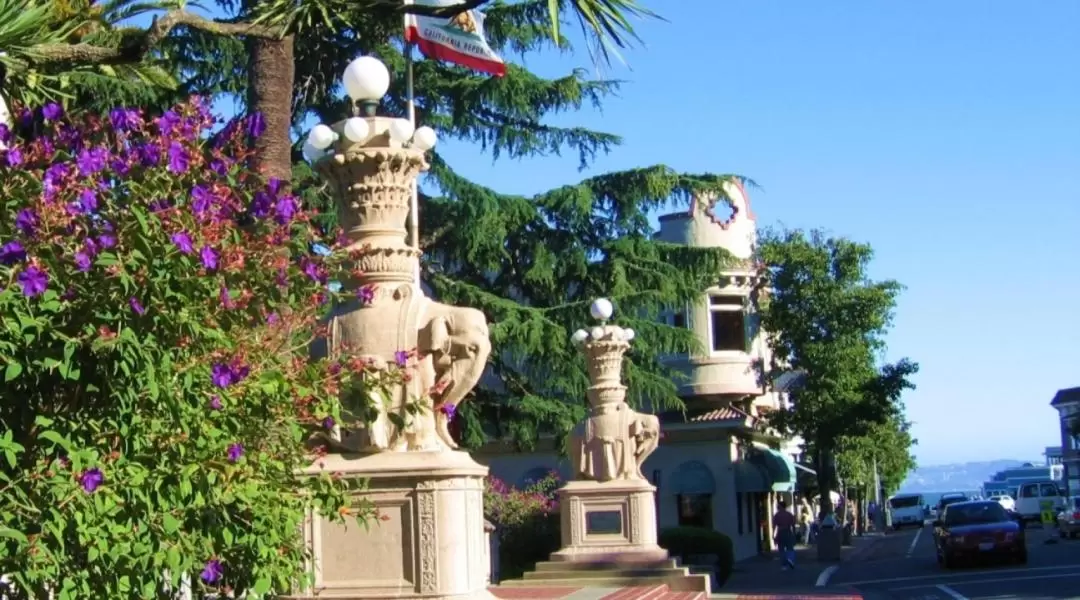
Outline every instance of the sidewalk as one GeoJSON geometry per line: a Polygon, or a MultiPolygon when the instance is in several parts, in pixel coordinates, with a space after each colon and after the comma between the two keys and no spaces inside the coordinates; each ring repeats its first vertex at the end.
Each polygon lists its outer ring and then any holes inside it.
{"type": "Polygon", "coordinates": [[[775,554],[748,559],[737,563],[730,578],[721,588],[714,590],[714,597],[737,597],[741,600],[762,599],[781,596],[790,598],[794,595],[801,597],[862,598],[856,593],[841,589],[831,589],[827,594],[818,586],[819,582],[827,579],[840,564],[858,561],[869,555],[875,546],[886,538],[882,534],[853,537],[853,545],[841,548],[841,562],[829,561],[825,562],[817,561],[817,547],[800,545],[796,549],[796,568],[789,570],[783,570],[779,557],[775,554]]]}

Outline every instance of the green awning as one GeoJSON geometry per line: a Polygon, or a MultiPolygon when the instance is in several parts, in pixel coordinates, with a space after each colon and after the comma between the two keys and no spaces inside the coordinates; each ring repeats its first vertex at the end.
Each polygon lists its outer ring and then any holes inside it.
{"type": "Polygon", "coordinates": [[[759,463],[769,477],[771,491],[778,492],[789,492],[794,491],[797,475],[795,463],[790,457],[776,450],[767,448],[758,448],[750,457],[751,462],[759,463]]]}
{"type": "Polygon", "coordinates": [[[735,486],[737,492],[742,493],[764,493],[769,491],[771,486],[768,474],[763,467],[756,463],[745,461],[739,461],[734,464],[735,486]]]}

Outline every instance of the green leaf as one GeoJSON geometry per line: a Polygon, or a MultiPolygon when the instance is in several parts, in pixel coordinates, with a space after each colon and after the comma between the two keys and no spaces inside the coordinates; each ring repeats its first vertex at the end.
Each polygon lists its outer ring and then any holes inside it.
{"type": "Polygon", "coordinates": [[[28,541],[27,537],[21,532],[14,529],[4,527],[0,527],[0,538],[6,538],[15,540],[22,543],[27,543],[28,541]]]}
{"type": "Polygon", "coordinates": [[[254,593],[258,595],[263,595],[270,591],[272,583],[269,577],[264,576],[257,580],[253,588],[254,593]]]}
{"type": "Polygon", "coordinates": [[[9,382],[17,378],[23,372],[23,365],[17,362],[9,362],[5,369],[5,373],[4,378],[5,382],[9,382]]]}
{"type": "Polygon", "coordinates": [[[71,448],[70,441],[56,431],[49,430],[38,433],[38,437],[42,439],[53,443],[60,446],[67,451],[70,452],[71,448]]]}
{"type": "Polygon", "coordinates": [[[179,520],[174,517],[170,514],[166,513],[163,518],[163,528],[165,533],[169,534],[173,533],[178,530],[181,524],[179,520]]]}

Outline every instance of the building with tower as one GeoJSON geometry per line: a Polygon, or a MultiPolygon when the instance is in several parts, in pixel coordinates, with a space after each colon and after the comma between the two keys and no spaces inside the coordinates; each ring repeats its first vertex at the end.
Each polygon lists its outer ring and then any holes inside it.
{"type": "MultiPolygon", "coordinates": [[[[734,542],[736,559],[748,558],[772,547],[771,520],[777,498],[793,495],[800,473],[814,473],[802,464],[802,441],[782,439],[766,426],[767,413],[788,407],[788,391],[799,382],[797,373],[781,377],[771,386],[763,385],[758,366],[772,360],[751,299],[756,292],[760,272],[754,257],[757,226],[745,187],[735,182],[726,186],[726,197],[696,198],[690,210],[661,216],[657,238],[671,243],[724,248],[736,258],[732,265],[717,275],[715,284],[702,292],[701,302],[685,307],[674,307],[662,316],[671,326],[691,328],[700,342],[701,353],[669,357],[671,366],[687,375],[680,390],[687,412],[660,413],[663,435],[659,448],[645,461],[643,472],[656,489],[658,527],[682,525],[709,527],[727,534],[734,542]]],[[[524,485],[554,470],[569,476],[569,465],[558,457],[555,440],[544,440],[533,453],[513,453],[503,444],[493,443],[473,454],[477,460],[489,466],[492,474],[513,485],[524,485]]]]}

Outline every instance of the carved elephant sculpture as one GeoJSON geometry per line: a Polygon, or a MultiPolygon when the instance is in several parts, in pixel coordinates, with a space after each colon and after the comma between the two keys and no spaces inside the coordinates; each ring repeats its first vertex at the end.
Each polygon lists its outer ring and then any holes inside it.
{"type": "Polygon", "coordinates": [[[442,410],[436,410],[434,416],[437,437],[449,448],[458,448],[449,431],[450,418],[460,403],[479,382],[484,373],[491,350],[490,334],[486,318],[482,312],[472,308],[452,306],[432,301],[427,304],[425,311],[426,324],[420,329],[419,348],[421,355],[430,355],[434,369],[434,379],[431,390],[434,402],[442,410]]]}
{"type": "Polygon", "coordinates": [[[570,435],[570,456],[576,474],[581,477],[597,481],[644,479],[641,469],[644,460],[657,448],[660,431],[659,420],[656,416],[636,412],[623,402],[594,407],[589,417],[574,428],[570,435]]]}

